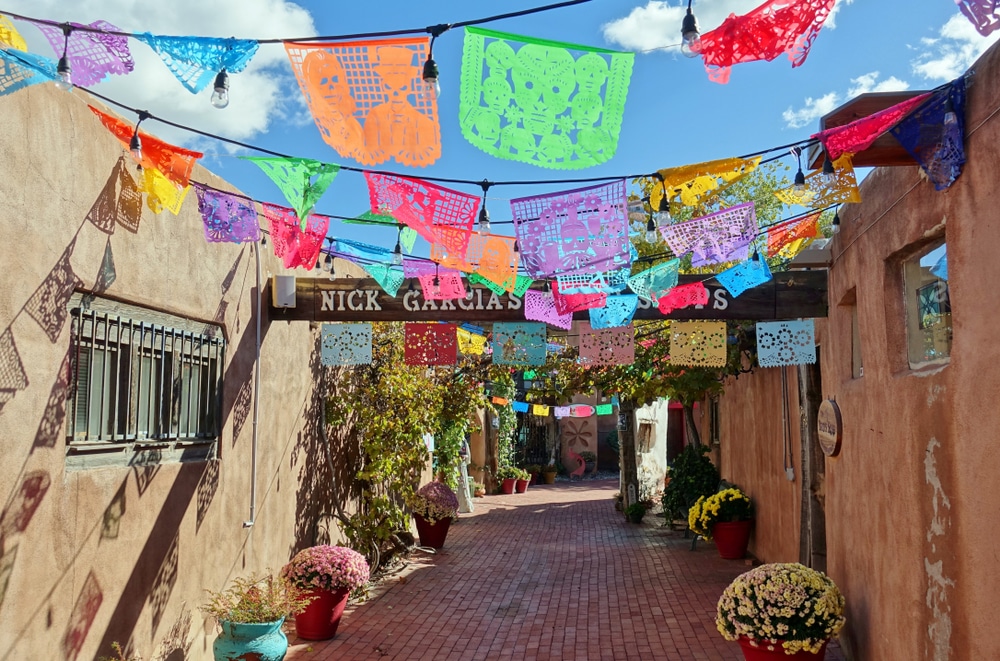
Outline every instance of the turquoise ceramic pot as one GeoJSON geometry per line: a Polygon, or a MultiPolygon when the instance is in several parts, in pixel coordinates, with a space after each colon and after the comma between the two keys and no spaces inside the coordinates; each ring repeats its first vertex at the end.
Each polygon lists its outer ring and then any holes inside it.
{"type": "Polygon", "coordinates": [[[259,661],[284,661],[288,646],[287,638],[281,628],[284,619],[273,622],[265,623],[236,623],[225,621],[220,622],[222,631],[214,642],[213,649],[215,661],[237,661],[245,659],[259,659],[259,661]]]}

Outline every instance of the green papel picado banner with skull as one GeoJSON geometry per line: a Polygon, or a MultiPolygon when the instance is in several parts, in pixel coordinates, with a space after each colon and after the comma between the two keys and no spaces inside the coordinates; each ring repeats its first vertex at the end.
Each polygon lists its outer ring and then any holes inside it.
{"type": "Polygon", "coordinates": [[[500,158],[528,163],[547,168],[571,170],[586,168],[608,161],[616,151],[635,54],[539,39],[467,26],[465,33],[460,96],[460,122],[463,134],[470,143],[487,153],[500,158]]]}

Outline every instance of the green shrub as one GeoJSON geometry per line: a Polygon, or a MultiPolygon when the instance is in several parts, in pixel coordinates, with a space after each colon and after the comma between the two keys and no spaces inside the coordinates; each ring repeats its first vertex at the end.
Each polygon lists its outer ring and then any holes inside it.
{"type": "Polygon", "coordinates": [[[670,468],[670,480],[663,493],[662,502],[664,514],[668,522],[678,518],[686,519],[688,509],[696,503],[700,497],[709,496],[717,492],[721,478],[718,470],[707,456],[709,448],[699,445],[688,445],[674,460],[670,468]]]}

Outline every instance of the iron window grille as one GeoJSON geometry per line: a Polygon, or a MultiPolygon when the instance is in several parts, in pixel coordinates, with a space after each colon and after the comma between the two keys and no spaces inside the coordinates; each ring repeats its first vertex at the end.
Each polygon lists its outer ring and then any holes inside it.
{"type": "MultiPolygon", "coordinates": [[[[68,424],[68,444],[71,450],[92,450],[171,445],[178,447],[194,444],[214,443],[220,435],[222,372],[224,366],[225,340],[217,327],[203,324],[203,332],[153,323],[110,312],[72,307],[70,414],[68,424]]],[[[179,326],[193,326],[178,317],[179,326]]]]}

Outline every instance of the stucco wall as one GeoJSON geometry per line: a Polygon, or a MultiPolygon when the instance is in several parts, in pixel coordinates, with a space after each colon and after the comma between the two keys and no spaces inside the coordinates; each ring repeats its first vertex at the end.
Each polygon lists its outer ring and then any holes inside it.
{"type": "MultiPolygon", "coordinates": [[[[281,566],[296,549],[325,534],[315,526],[319,497],[333,493],[316,423],[321,407],[313,387],[315,331],[307,323],[263,322],[256,523],[245,529],[249,514],[256,281],[254,246],[206,243],[193,190],[179,216],[145,210],[136,233],[119,226],[109,235],[85,219],[124,150],[85,106],[86,95],[61,93],[51,85],[37,85],[0,99],[0,256],[4,280],[0,292],[0,333],[7,331],[16,344],[17,357],[6,347],[0,391],[0,492],[5,501],[0,546],[0,659],[87,659],[110,652],[111,641],[119,641],[147,658],[163,658],[179,648],[191,659],[210,659],[215,627],[198,612],[206,588],[219,589],[234,576],[281,566]],[[70,343],[69,323],[51,324],[55,337],[48,337],[25,306],[65,253],[83,291],[94,288],[108,242],[113,250],[116,278],[103,295],[197,321],[221,323],[227,340],[223,403],[224,422],[217,461],[66,471],[66,358],[70,343]],[[23,366],[28,385],[12,387],[11,364],[23,366]]],[[[193,178],[224,188],[226,184],[198,166],[193,178]]],[[[264,259],[264,276],[281,270],[268,249],[264,259]]]]}
{"type": "MultiPolygon", "coordinates": [[[[795,368],[785,368],[788,385],[791,435],[789,440],[795,477],[795,481],[788,481],[785,471],[781,368],[755,369],[753,374],[728,379],[719,404],[719,444],[717,452],[717,465],[723,478],[738,485],[751,496],[755,506],[755,525],[749,549],[754,556],[766,562],[798,562],[799,550],[801,470],[797,380],[795,368]]],[[[703,418],[701,426],[704,442],[708,426],[703,418]]]]}
{"type": "Polygon", "coordinates": [[[647,498],[658,504],[662,496],[667,467],[667,432],[668,400],[660,399],[634,410],[633,430],[636,434],[636,442],[637,468],[640,487],[640,499],[647,498]],[[640,426],[644,422],[652,424],[652,430],[648,445],[644,445],[640,440],[638,434],[640,426]]]}
{"type": "MultiPolygon", "coordinates": [[[[841,640],[854,660],[891,659],[971,660],[1000,658],[1000,638],[992,634],[996,621],[996,594],[1000,593],[995,522],[1000,511],[1000,447],[996,440],[1000,409],[991,403],[1000,381],[992,360],[1000,269],[995,247],[1000,243],[1000,195],[997,190],[1000,90],[994,82],[1000,74],[1000,52],[994,46],[974,67],[966,113],[968,161],[960,178],[947,191],[935,191],[915,166],[875,169],[861,185],[862,202],[841,209],[842,230],[832,243],[827,333],[820,338],[823,398],[835,398],[841,408],[844,426],[842,454],[825,460],[825,502],[828,572],[846,595],[848,623],[841,640]],[[908,364],[901,262],[940,237],[946,239],[954,341],[948,363],[912,370],[908,364]],[[852,372],[851,303],[856,295],[864,373],[855,379],[852,372]]],[[[762,370],[729,386],[723,400],[722,474],[748,488],[759,505],[755,552],[766,561],[797,558],[799,495],[782,482],[776,421],[780,419],[780,401],[774,397],[778,370],[762,370]],[[771,477],[763,476],[765,466],[776,466],[771,477]],[[779,526],[769,522],[774,515],[785,519],[779,526]]]]}

